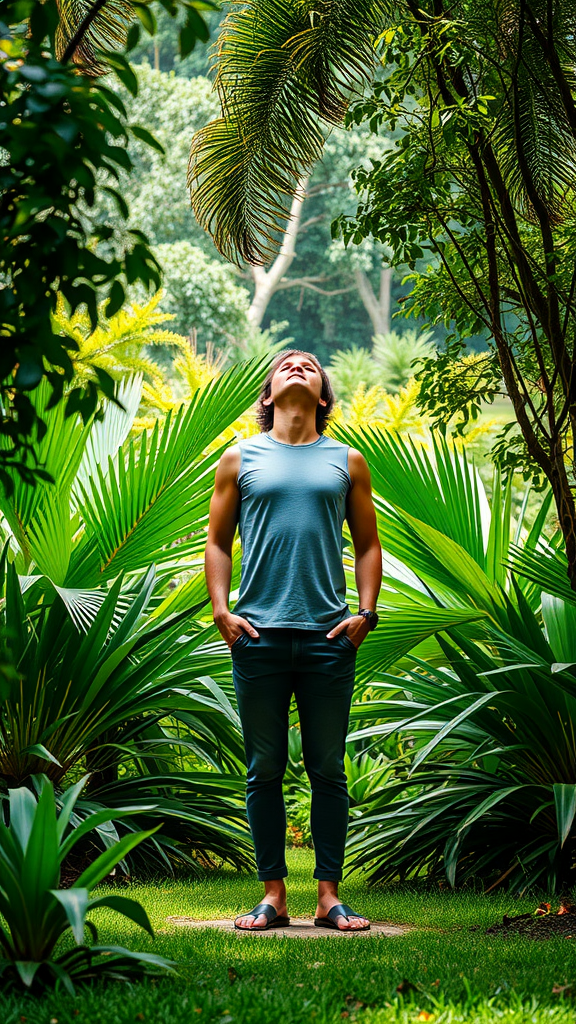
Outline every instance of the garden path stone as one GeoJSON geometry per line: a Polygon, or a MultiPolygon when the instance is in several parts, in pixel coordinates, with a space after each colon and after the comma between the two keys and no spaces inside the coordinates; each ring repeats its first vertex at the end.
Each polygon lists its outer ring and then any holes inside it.
{"type": "MultiPolygon", "coordinates": [[[[292,917],[290,926],[269,929],[261,933],[267,936],[284,936],[288,938],[300,937],[305,938],[323,938],[332,937],[336,935],[349,937],[353,935],[368,937],[378,935],[383,935],[387,937],[395,937],[404,935],[410,930],[409,926],[396,925],[385,922],[376,922],[372,921],[370,930],[353,932],[340,931],[315,926],[312,918],[296,918],[292,917]]],[[[228,919],[212,920],[200,920],[185,916],[170,916],[166,918],[167,924],[178,927],[199,928],[214,928],[239,935],[244,934],[250,934],[250,930],[242,931],[235,929],[233,921],[228,919]]]]}

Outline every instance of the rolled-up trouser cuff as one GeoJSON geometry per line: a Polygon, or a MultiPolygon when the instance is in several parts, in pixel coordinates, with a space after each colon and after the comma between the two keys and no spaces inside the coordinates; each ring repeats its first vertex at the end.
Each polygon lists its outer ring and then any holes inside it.
{"type": "Polygon", "coordinates": [[[286,866],[281,869],[270,871],[258,871],[258,881],[266,881],[278,879],[287,877],[288,873],[287,867],[286,866]]]}
{"type": "Polygon", "coordinates": [[[315,869],[313,876],[314,879],[320,881],[341,881],[343,876],[342,871],[338,872],[330,872],[320,871],[319,869],[315,869]]]}

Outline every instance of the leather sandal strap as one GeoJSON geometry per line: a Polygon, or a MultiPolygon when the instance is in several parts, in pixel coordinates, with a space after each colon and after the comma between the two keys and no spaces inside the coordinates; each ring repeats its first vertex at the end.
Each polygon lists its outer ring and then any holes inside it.
{"type": "Polygon", "coordinates": [[[265,916],[268,923],[275,919],[278,915],[277,911],[272,905],[265,903],[261,903],[256,906],[246,915],[241,916],[253,916],[256,918],[261,915],[265,916]]]}
{"type": "Polygon", "coordinates": [[[332,907],[326,916],[335,923],[338,917],[342,916],[348,919],[351,917],[358,918],[364,916],[354,912],[348,905],[339,904],[332,907]]]}

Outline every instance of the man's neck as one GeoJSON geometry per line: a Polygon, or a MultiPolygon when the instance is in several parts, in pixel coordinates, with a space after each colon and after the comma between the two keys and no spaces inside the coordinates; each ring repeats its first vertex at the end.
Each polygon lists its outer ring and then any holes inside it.
{"type": "Polygon", "coordinates": [[[316,428],[316,414],[315,409],[311,412],[296,406],[286,408],[275,408],[273,426],[270,433],[273,439],[285,444],[296,445],[309,444],[319,439],[319,434],[316,428]]]}

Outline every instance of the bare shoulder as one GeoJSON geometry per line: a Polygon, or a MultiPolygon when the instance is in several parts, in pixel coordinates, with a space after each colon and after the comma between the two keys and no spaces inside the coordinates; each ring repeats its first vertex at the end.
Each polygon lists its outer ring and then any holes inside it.
{"type": "Polygon", "coordinates": [[[370,484],[370,474],[368,464],[361,452],[351,447],[348,453],[348,466],[351,480],[353,485],[358,483],[363,484],[370,484]]]}
{"type": "Polygon", "coordinates": [[[224,484],[236,481],[241,462],[241,451],[240,446],[236,444],[227,449],[222,455],[218,463],[217,476],[219,483],[224,484]]]}

